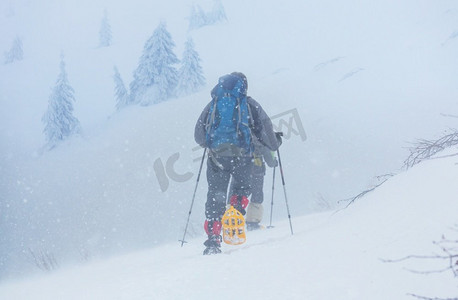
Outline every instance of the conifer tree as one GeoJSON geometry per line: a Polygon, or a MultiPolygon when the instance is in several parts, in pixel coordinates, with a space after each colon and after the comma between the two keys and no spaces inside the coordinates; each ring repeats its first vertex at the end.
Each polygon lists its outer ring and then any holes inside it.
{"type": "Polygon", "coordinates": [[[166,24],[162,21],[145,44],[142,55],[137,68],[134,72],[134,79],[130,85],[131,97],[131,101],[145,106],[161,102],[169,99],[174,96],[175,89],[178,81],[178,73],[174,65],[180,63],[173,51],[175,45],[170,34],[166,28],[166,24]]]}
{"type": "Polygon", "coordinates": [[[191,7],[191,11],[189,19],[189,30],[197,29],[207,25],[207,17],[205,13],[202,8],[199,5],[195,4],[191,7]]]}
{"type": "Polygon", "coordinates": [[[16,37],[13,42],[11,49],[7,52],[4,53],[5,57],[5,64],[13,63],[15,61],[19,61],[23,59],[23,55],[22,42],[20,38],[16,37]]]}
{"type": "Polygon", "coordinates": [[[113,77],[115,85],[116,108],[118,110],[123,109],[121,108],[125,107],[130,104],[130,98],[126,89],[124,83],[118,70],[116,66],[114,68],[114,75],[113,77]]]}
{"type": "Polygon", "coordinates": [[[60,73],[48,101],[48,108],[42,118],[42,120],[45,126],[43,131],[45,135],[48,149],[52,149],[60,142],[72,135],[80,132],[80,124],[77,118],[73,117],[73,102],[75,102],[74,91],[68,82],[67,75],[65,68],[65,63],[62,55],[60,66],[60,73]]]}
{"type": "Polygon", "coordinates": [[[181,66],[179,70],[179,77],[177,90],[177,94],[181,96],[189,95],[198,91],[205,85],[205,79],[203,73],[202,68],[200,64],[201,60],[197,52],[194,48],[194,42],[190,37],[185,44],[185,48],[181,62],[181,66]]]}
{"type": "Polygon", "coordinates": [[[189,30],[197,29],[208,25],[212,25],[219,22],[227,20],[226,12],[222,3],[221,0],[213,0],[213,7],[211,11],[205,12],[199,5],[195,4],[192,6],[190,15],[189,20],[189,30]]]}
{"type": "Polygon", "coordinates": [[[226,21],[227,19],[226,13],[223,5],[221,1],[222,0],[214,0],[213,7],[212,11],[211,11],[207,17],[209,22],[209,23],[213,24],[222,21],[226,21]]]}
{"type": "Polygon", "coordinates": [[[104,16],[101,22],[101,26],[99,32],[99,46],[102,47],[107,47],[111,45],[112,41],[112,36],[111,27],[109,23],[107,15],[107,11],[105,9],[104,14],[104,16]]]}

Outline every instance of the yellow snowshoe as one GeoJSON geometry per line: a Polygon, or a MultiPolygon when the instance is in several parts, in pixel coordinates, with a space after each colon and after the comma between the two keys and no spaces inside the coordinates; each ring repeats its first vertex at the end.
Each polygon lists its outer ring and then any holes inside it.
{"type": "Polygon", "coordinates": [[[222,218],[222,222],[223,240],[226,244],[235,245],[243,244],[246,240],[245,225],[245,221],[243,215],[237,210],[232,206],[225,212],[222,218]]]}

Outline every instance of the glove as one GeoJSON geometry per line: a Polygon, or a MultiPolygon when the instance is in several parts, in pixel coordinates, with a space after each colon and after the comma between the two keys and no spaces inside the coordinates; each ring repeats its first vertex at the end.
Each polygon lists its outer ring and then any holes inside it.
{"type": "Polygon", "coordinates": [[[278,162],[275,155],[275,152],[271,151],[268,152],[270,153],[265,153],[264,156],[265,161],[268,166],[272,168],[276,167],[278,166],[278,162]]]}
{"type": "Polygon", "coordinates": [[[274,159],[274,163],[273,167],[278,167],[279,163],[278,165],[278,161],[276,157],[274,159]]]}
{"type": "Polygon", "coordinates": [[[275,132],[275,135],[277,139],[277,141],[279,145],[279,147],[282,143],[282,140],[283,132],[275,132]]]}

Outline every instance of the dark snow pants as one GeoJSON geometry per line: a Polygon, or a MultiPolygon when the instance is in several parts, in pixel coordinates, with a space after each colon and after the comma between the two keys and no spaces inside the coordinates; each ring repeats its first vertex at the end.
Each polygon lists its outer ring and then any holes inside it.
{"type": "MultiPolygon", "coordinates": [[[[264,162],[262,162],[261,166],[257,166],[255,163],[252,168],[251,188],[247,196],[251,195],[251,197],[250,202],[257,203],[263,203],[264,197],[263,191],[264,179],[266,172],[266,167],[264,162]]],[[[231,181],[230,194],[229,192],[230,195],[234,194],[234,189],[233,184],[231,181]]]]}
{"type": "Polygon", "coordinates": [[[256,203],[263,203],[264,198],[263,189],[265,173],[266,173],[265,165],[263,162],[262,167],[256,166],[254,167],[252,177],[252,182],[251,187],[252,185],[251,194],[251,202],[256,203]]]}
{"type": "Polygon", "coordinates": [[[248,196],[251,189],[252,171],[253,165],[251,157],[209,157],[207,161],[207,177],[208,187],[207,200],[205,208],[205,213],[207,220],[211,220],[220,221],[226,209],[227,196],[229,183],[232,176],[233,192],[235,195],[248,196]]]}

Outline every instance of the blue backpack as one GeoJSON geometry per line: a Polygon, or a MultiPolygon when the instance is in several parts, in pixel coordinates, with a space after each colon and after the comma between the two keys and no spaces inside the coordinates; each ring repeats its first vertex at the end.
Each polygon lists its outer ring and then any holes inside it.
{"type": "Polygon", "coordinates": [[[222,156],[237,156],[252,155],[254,148],[251,135],[251,114],[246,95],[247,89],[246,85],[243,79],[236,75],[229,74],[219,78],[219,82],[212,91],[212,100],[210,107],[207,123],[206,138],[207,146],[215,153],[222,156]]]}

